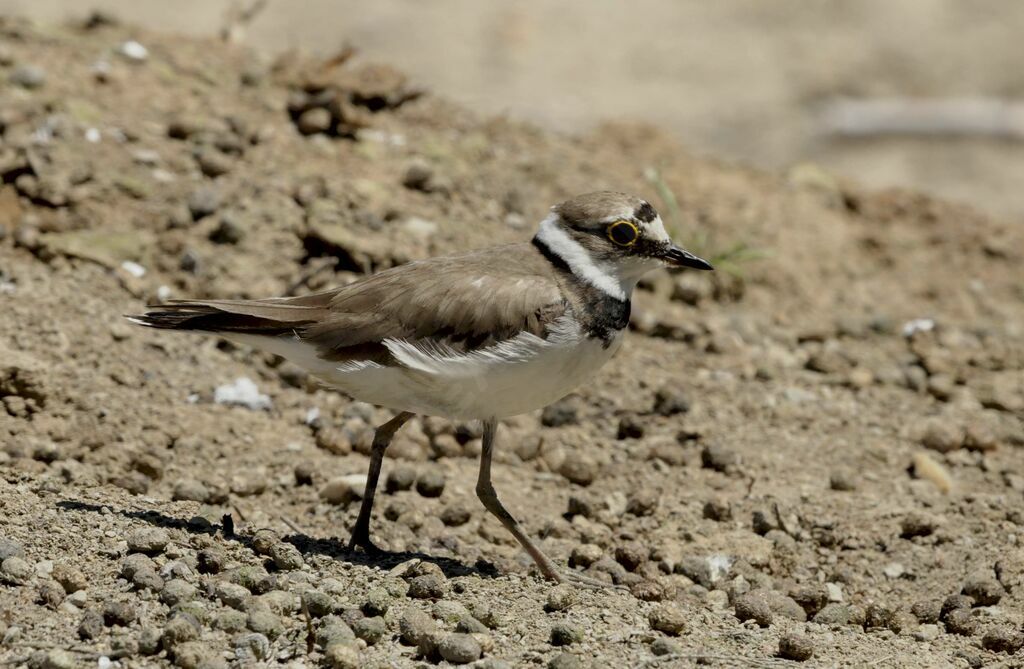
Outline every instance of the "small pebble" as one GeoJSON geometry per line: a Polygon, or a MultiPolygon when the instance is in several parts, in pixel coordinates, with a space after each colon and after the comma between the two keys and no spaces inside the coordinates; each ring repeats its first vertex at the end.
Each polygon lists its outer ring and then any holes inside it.
{"type": "Polygon", "coordinates": [[[630,542],[616,547],[614,554],[615,560],[630,572],[634,571],[647,560],[648,552],[644,546],[638,542],[630,542]]]}
{"type": "Polygon", "coordinates": [[[815,585],[804,585],[795,587],[790,591],[789,595],[805,612],[808,617],[812,617],[825,607],[829,600],[828,592],[824,586],[813,584],[815,585]]]}
{"type": "Polygon", "coordinates": [[[814,655],[814,648],[813,643],[809,637],[799,634],[789,633],[782,636],[779,641],[779,656],[785,659],[801,662],[808,660],[814,655]]]}
{"type": "Polygon", "coordinates": [[[942,601],[937,599],[920,600],[914,603],[911,608],[911,612],[920,623],[937,623],[940,619],[942,607],[942,601]]]}
{"type": "Polygon", "coordinates": [[[965,581],[962,590],[963,594],[972,598],[977,606],[994,606],[998,604],[1006,593],[1005,589],[993,575],[982,572],[970,575],[965,581]]]}
{"type": "Polygon", "coordinates": [[[104,617],[98,611],[90,610],[85,613],[77,629],[78,637],[84,640],[89,640],[97,638],[102,634],[104,626],[104,617]]]}
{"type": "Polygon", "coordinates": [[[550,644],[556,646],[566,646],[581,642],[584,635],[582,628],[567,622],[561,622],[552,626],[550,634],[550,644]]]}
{"type": "Polygon", "coordinates": [[[709,444],[702,449],[701,460],[703,467],[724,473],[731,471],[736,468],[739,462],[739,456],[732,450],[717,444],[709,444]]]}
{"type": "Polygon", "coordinates": [[[369,645],[373,645],[380,641],[386,633],[386,627],[384,618],[377,616],[360,618],[353,624],[352,628],[356,636],[364,641],[369,645]]]}
{"type": "Polygon", "coordinates": [[[679,390],[670,386],[665,386],[658,390],[655,395],[653,407],[653,412],[662,416],[671,416],[688,412],[690,409],[690,403],[684,394],[679,390]]]}
{"type": "Polygon", "coordinates": [[[429,636],[437,632],[437,624],[429,615],[422,610],[410,607],[399,617],[399,637],[403,644],[418,647],[422,646],[429,636]]]}
{"type": "Polygon", "coordinates": [[[303,556],[295,545],[285,542],[279,542],[270,549],[270,556],[277,568],[286,571],[301,569],[305,563],[303,556]]]}
{"type": "Polygon", "coordinates": [[[217,574],[224,570],[227,560],[226,555],[222,549],[215,547],[211,547],[199,551],[197,555],[197,569],[200,573],[207,574],[217,574]]]}
{"type": "Polygon", "coordinates": [[[678,636],[683,632],[686,626],[686,617],[682,611],[674,604],[661,604],[652,609],[648,615],[648,620],[651,627],[655,630],[671,636],[678,636]]]}
{"type": "Polygon", "coordinates": [[[241,635],[235,638],[233,642],[235,659],[242,664],[253,663],[270,659],[271,655],[271,645],[269,639],[264,635],[255,633],[241,635]]]}
{"type": "Polygon", "coordinates": [[[214,213],[218,210],[221,205],[221,195],[219,190],[211,186],[200,186],[189,195],[187,203],[188,208],[193,220],[198,220],[214,213]]]}
{"type": "Polygon", "coordinates": [[[486,634],[488,630],[488,627],[471,615],[464,615],[459,618],[456,624],[455,631],[470,634],[486,634]]]}
{"type": "Polygon", "coordinates": [[[420,474],[416,481],[416,489],[418,493],[424,497],[433,498],[440,497],[445,489],[446,481],[444,474],[440,470],[430,469],[420,474]]]}
{"type": "Polygon", "coordinates": [[[195,599],[197,595],[197,591],[196,587],[184,580],[179,578],[175,578],[166,582],[160,594],[160,600],[169,607],[172,607],[195,599]]]}
{"type": "Polygon", "coordinates": [[[36,587],[36,601],[40,604],[54,610],[64,601],[65,595],[63,587],[58,583],[51,579],[45,579],[36,587]]]}
{"type": "Polygon", "coordinates": [[[331,479],[324,484],[319,491],[320,498],[331,504],[347,505],[362,498],[367,481],[366,474],[351,474],[331,479]]]}
{"type": "Polygon", "coordinates": [[[103,618],[105,626],[126,626],[133,622],[136,618],[136,614],[134,606],[126,602],[119,602],[115,601],[106,603],[103,610],[103,618]]]}
{"type": "Polygon", "coordinates": [[[592,461],[578,454],[574,454],[566,458],[562,463],[558,470],[561,475],[572,483],[585,487],[591,485],[598,476],[598,466],[592,461]]]}
{"type": "Polygon", "coordinates": [[[176,501],[193,501],[203,503],[207,502],[210,497],[210,490],[201,482],[194,479],[182,479],[176,483],[172,492],[172,499],[176,501]]]}
{"type": "Polygon", "coordinates": [[[904,517],[901,524],[901,537],[906,538],[922,537],[931,535],[938,528],[938,521],[934,518],[923,513],[913,512],[904,517]]]}
{"type": "Polygon", "coordinates": [[[413,487],[416,477],[416,472],[415,468],[405,465],[399,465],[392,468],[389,472],[385,482],[385,491],[390,494],[401,491],[409,490],[413,487]]]}
{"type": "Polygon", "coordinates": [[[579,544],[572,549],[569,562],[571,567],[578,567],[585,568],[589,567],[600,559],[603,555],[603,551],[601,547],[594,544],[579,544]]]}
{"type": "Polygon", "coordinates": [[[0,562],[10,557],[15,557],[24,558],[25,555],[23,546],[18,542],[5,538],[0,538],[0,562]]]}
{"type": "Polygon", "coordinates": [[[331,596],[323,592],[315,590],[308,590],[301,595],[301,604],[312,618],[321,618],[330,614],[334,611],[335,603],[331,596]]]}
{"type": "Polygon", "coordinates": [[[642,439],[646,430],[644,423],[639,417],[632,415],[626,415],[620,419],[617,431],[617,439],[621,440],[630,439],[642,439]]]}
{"type": "Polygon", "coordinates": [[[165,582],[158,572],[154,568],[147,566],[141,566],[133,572],[129,580],[137,590],[150,590],[154,592],[160,592],[165,586],[165,582]]]}
{"type": "Polygon", "coordinates": [[[127,540],[128,547],[131,552],[136,552],[146,554],[158,554],[164,551],[170,540],[168,532],[162,528],[156,527],[144,527],[136,529],[129,533],[127,540]]]}
{"type": "Polygon", "coordinates": [[[456,527],[466,524],[470,519],[472,514],[468,507],[460,503],[455,502],[447,506],[441,511],[440,518],[445,525],[451,527],[456,527]]]}
{"type": "Polygon", "coordinates": [[[641,489],[631,494],[628,498],[626,512],[639,517],[652,515],[657,508],[659,499],[657,493],[651,490],[641,489]]]}
{"type": "Polygon", "coordinates": [[[441,576],[434,574],[425,574],[427,575],[418,576],[410,580],[409,587],[408,596],[415,599],[439,599],[443,597],[445,592],[445,579],[441,576]]]}
{"type": "Polygon", "coordinates": [[[544,609],[549,612],[564,611],[570,608],[576,601],[576,594],[574,589],[570,586],[566,584],[561,584],[551,588],[548,592],[544,609]]]}
{"type": "Polygon", "coordinates": [[[922,445],[929,449],[942,453],[946,453],[960,448],[964,445],[965,434],[963,429],[946,418],[927,419],[921,438],[922,445]]]}
{"type": "Polygon", "coordinates": [[[748,620],[753,620],[761,627],[767,627],[771,625],[773,619],[773,615],[769,604],[763,592],[756,591],[752,591],[738,597],[734,603],[735,616],[742,622],[748,620]]]}
{"type": "Polygon", "coordinates": [[[245,229],[232,217],[224,216],[213,230],[209,233],[209,240],[217,244],[235,245],[241,242],[245,236],[245,229]]]}
{"type": "Polygon", "coordinates": [[[257,607],[248,609],[246,624],[249,630],[263,634],[272,639],[276,639],[284,630],[284,626],[279,616],[267,609],[257,607]]]}
{"type": "Polygon", "coordinates": [[[179,644],[199,638],[201,630],[200,623],[192,615],[183,613],[174,614],[164,627],[161,637],[161,643],[166,648],[173,648],[179,644]]]}
{"type": "Polygon", "coordinates": [[[558,654],[551,659],[547,664],[548,669],[582,669],[583,665],[580,659],[571,653],[566,651],[558,654]]]}
{"type": "Polygon", "coordinates": [[[213,596],[223,604],[237,610],[242,610],[252,596],[249,590],[238,584],[227,581],[217,581],[213,589],[213,596]]]}
{"type": "Polygon", "coordinates": [[[958,608],[951,611],[943,617],[947,633],[965,636],[973,636],[977,631],[977,622],[973,616],[971,610],[966,608],[958,608]]]}
{"type": "Polygon", "coordinates": [[[997,628],[988,631],[982,636],[981,644],[984,649],[994,652],[1000,653],[1015,654],[1024,646],[1024,634],[1011,630],[1003,628],[997,628]]]}
{"type": "Polygon", "coordinates": [[[650,644],[649,648],[652,654],[657,657],[679,654],[681,650],[680,644],[666,637],[661,636],[654,639],[650,644]]]}
{"type": "Polygon", "coordinates": [[[897,633],[901,631],[900,619],[895,610],[886,605],[873,602],[866,607],[864,626],[866,630],[887,629],[897,633]]]}
{"type": "Polygon", "coordinates": [[[481,645],[473,635],[461,633],[452,633],[443,637],[438,645],[438,652],[444,660],[453,664],[466,664],[477,661],[482,655],[481,645]]]}
{"type": "Polygon", "coordinates": [[[579,422],[578,410],[579,404],[579,398],[575,396],[570,396],[549,405],[543,409],[541,416],[541,424],[546,427],[559,427],[567,425],[573,425],[579,422]]]}
{"type": "Polygon", "coordinates": [[[833,471],[830,475],[830,489],[837,491],[849,492],[857,490],[857,480],[853,472],[844,469],[833,471]]]}
{"type": "Polygon", "coordinates": [[[30,90],[37,89],[45,85],[47,77],[45,70],[43,68],[29,64],[22,64],[15,67],[11,72],[9,76],[9,81],[14,85],[30,90]]]}
{"type": "Polygon", "coordinates": [[[703,508],[703,517],[717,522],[726,522],[731,521],[733,517],[731,505],[726,501],[714,498],[707,501],[703,508]]]}
{"type": "Polygon", "coordinates": [[[356,639],[355,634],[348,624],[344,622],[336,616],[329,616],[321,621],[321,625],[316,634],[316,642],[324,648],[335,643],[346,642],[350,642],[356,639]]]}
{"type": "Polygon", "coordinates": [[[849,605],[838,603],[830,603],[821,609],[813,618],[813,622],[824,625],[835,626],[840,626],[856,624],[856,616],[849,605]]]}
{"type": "Polygon", "coordinates": [[[361,608],[362,612],[367,616],[384,616],[388,611],[392,602],[392,597],[388,591],[382,588],[375,588],[370,590],[361,608]]]}
{"type": "Polygon", "coordinates": [[[940,629],[938,625],[934,624],[922,624],[913,632],[914,639],[920,642],[929,642],[937,639],[940,633],[940,629]]]}
{"type": "Polygon", "coordinates": [[[154,627],[144,627],[139,635],[138,650],[142,655],[156,655],[160,650],[162,631],[154,627]]]}
{"type": "Polygon", "coordinates": [[[332,643],[325,648],[323,656],[323,661],[325,665],[331,669],[359,669],[361,665],[359,654],[355,647],[347,643],[332,643]]]}
{"type": "Polygon", "coordinates": [[[975,603],[972,597],[962,594],[949,595],[942,603],[939,614],[939,618],[944,621],[949,614],[954,611],[960,609],[971,609],[975,603]]]}
{"type": "Polygon", "coordinates": [[[25,560],[15,555],[4,560],[0,566],[0,578],[6,583],[14,585],[21,585],[26,583],[32,579],[35,574],[34,568],[25,560]]]}
{"type": "Polygon", "coordinates": [[[421,160],[416,160],[407,167],[402,179],[402,185],[412,190],[416,190],[427,192],[431,190],[430,186],[434,176],[433,168],[428,164],[421,160]]]}

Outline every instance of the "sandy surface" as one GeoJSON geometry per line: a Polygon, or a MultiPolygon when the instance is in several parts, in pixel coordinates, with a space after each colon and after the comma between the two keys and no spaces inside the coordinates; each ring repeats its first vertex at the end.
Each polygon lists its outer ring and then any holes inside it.
{"type": "Polygon", "coordinates": [[[787,666],[809,652],[811,666],[975,666],[1020,660],[1024,513],[1024,296],[1021,228],[964,207],[906,191],[871,192],[817,168],[767,174],[694,157],[661,131],[624,123],[570,138],[517,122],[488,119],[430,93],[417,98],[399,74],[353,62],[331,69],[300,58],[270,64],[246,50],[121,27],[38,28],[3,20],[0,230],[0,661],[37,667],[107,666],[249,666],[258,660],[289,666],[418,666],[482,656],[479,666],[787,666]],[[310,291],[410,259],[528,237],[549,205],[581,191],[609,187],[636,192],[661,207],[678,237],[703,256],[718,257],[740,245],[757,253],[708,275],[656,276],[642,286],[625,347],[593,383],[554,409],[503,424],[494,484],[554,560],[625,589],[554,592],[473,496],[478,428],[419,419],[398,438],[384,467],[391,488],[378,499],[372,533],[390,553],[374,559],[343,547],[357,508],[347,477],[365,471],[368,429],[387,415],[332,393],[280,360],[216,340],[134,329],[120,317],[154,300],[189,296],[258,296],[310,291]],[[268,401],[254,408],[216,403],[216,389],[247,376],[268,401]],[[679,204],[677,213],[643,174],[654,165],[679,204]],[[121,53],[132,36],[148,49],[138,63],[121,53]]]}

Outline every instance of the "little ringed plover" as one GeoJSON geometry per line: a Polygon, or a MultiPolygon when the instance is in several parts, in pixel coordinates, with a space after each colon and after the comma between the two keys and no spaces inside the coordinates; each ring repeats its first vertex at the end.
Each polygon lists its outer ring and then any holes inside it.
{"type": "Polygon", "coordinates": [[[348,396],[397,411],[393,418],[375,429],[365,493],[348,547],[375,550],[369,532],[371,511],[384,453],[396,431],[416,414],[484,422],[482,453],[476,492],[483,504],[515,537],[548,580],[563,580],[553,563],[535,545],[500,501],[491,483],[491,462],[498,419],[536,410],[560,399],[590,377],[617,352],[629,320],[631,294],[638,280],[648,271],[665,266],[710,270],[712,265],[672,243],[656,211],[647,201],[614,191],[583,194],[553,207],[530,242],[498,246],[464,254],[412,262],[361,279],[343,287],[304,296],[250,300],[186,300],[151,306],[146,314],[129,318],[150,327],[211,333],[282,356],[348,396]]]}

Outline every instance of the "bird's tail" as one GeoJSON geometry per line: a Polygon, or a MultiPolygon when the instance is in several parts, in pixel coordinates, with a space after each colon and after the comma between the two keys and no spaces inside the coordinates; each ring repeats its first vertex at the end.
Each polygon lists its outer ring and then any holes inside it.
{"type": "Polygon", "coordinates": [[[329,301],[328,293],[293,298],[276,298],[260,300],[233,300],[171,301],[165,304],[151,305],[148,311],[140,315],[126,315],[127,319],[137,324],[149,327],[189,331],[213,332],[273,336],[289,333],[315,322],[323,313],[329,301]]]}

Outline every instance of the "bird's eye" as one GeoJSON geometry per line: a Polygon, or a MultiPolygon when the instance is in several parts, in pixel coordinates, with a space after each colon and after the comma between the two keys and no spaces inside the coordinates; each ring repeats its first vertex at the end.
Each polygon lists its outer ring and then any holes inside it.
{"type": "Polygon", "coordinates": [[[607,229],[607,235],[612,242],[620,246],[629,247],[636,243],[639,237],[639,232],[636,226],[631,222],[624,220],[613,222],[607,229]]]}

